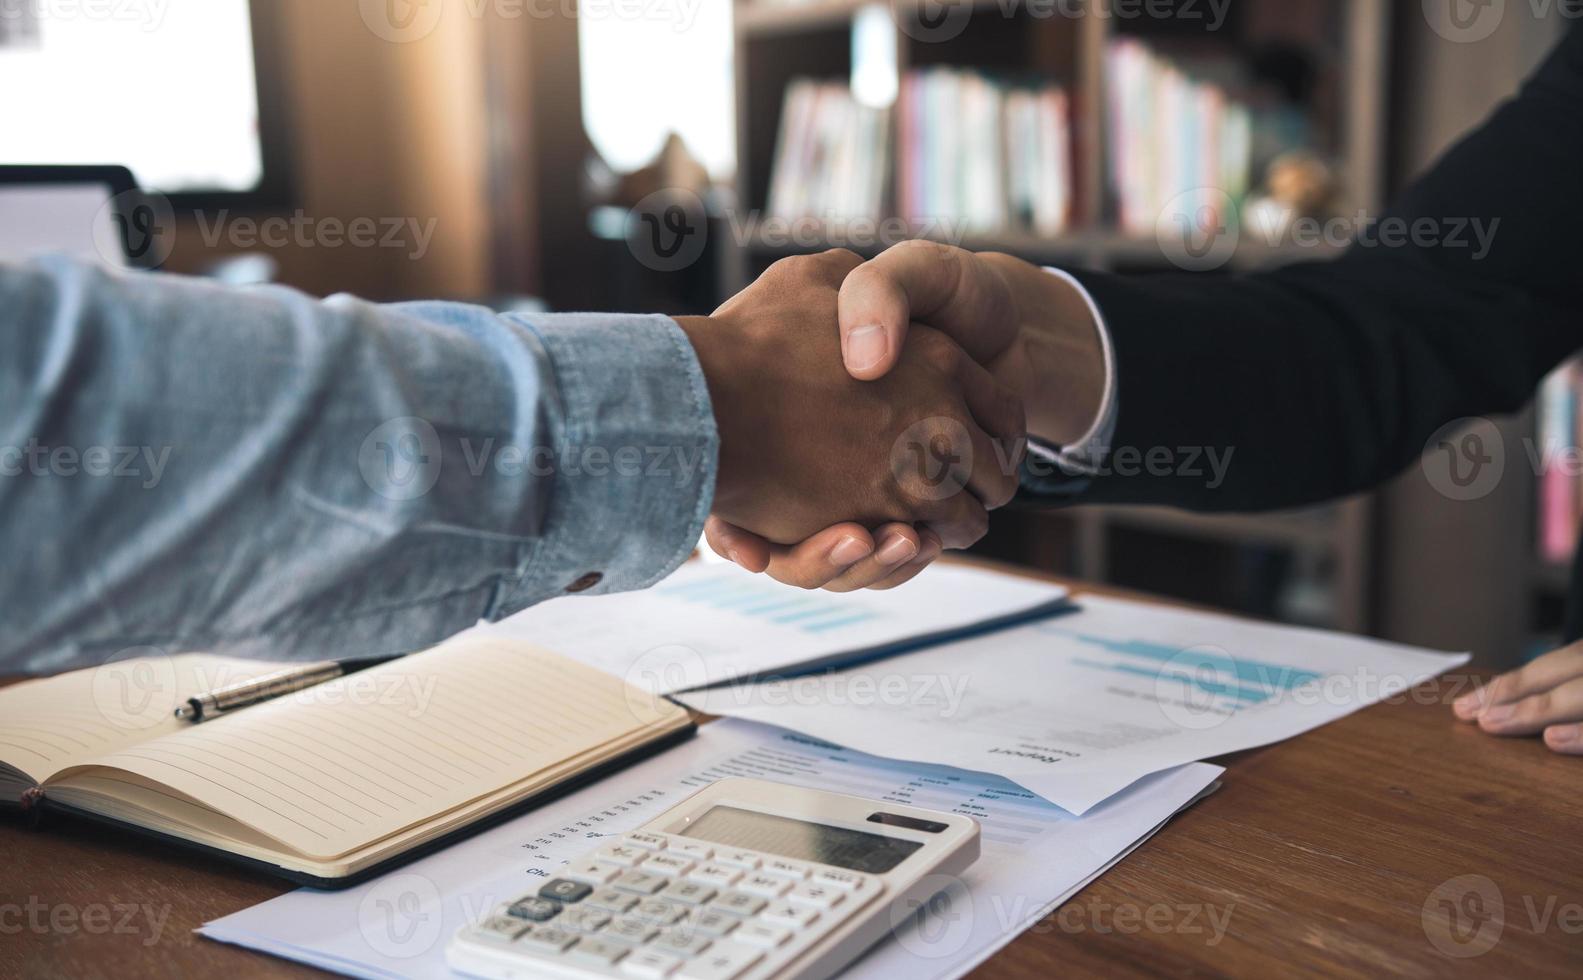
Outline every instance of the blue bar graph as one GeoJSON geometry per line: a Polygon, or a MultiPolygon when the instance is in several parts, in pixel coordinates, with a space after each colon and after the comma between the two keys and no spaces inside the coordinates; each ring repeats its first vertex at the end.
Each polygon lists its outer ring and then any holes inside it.
{"type": "Polygon", "coordinates": [[[1206,670],[1243,682],[1255,689],[1292,689],[1319,679],[1324,675],[1317,672],[1236,657],[1201,647],[1182,647],[1137,640],[1118,640],[1077,632],[1052,623],[1048,623],[1039,628],[1048,633],[1064,636],[1081,643],[1115,654],[1143,659],[1171,666],[1183,671],[1206,670]]]}
{"type": "Polygon", "coordinates": [[[1244,687],[1195,676],[1189,673],[1180,673],[1161,669],[1152,669],[1126,664],[1105,663],[1077,657],[1073,662],[1082,666],[1157,679],[1164,677],[1191,684],[1208,693],[1228,696],[1251,705],[1269,700],[1271,691],[1244,687]]]}
{"type": "Polygon", "coordinates": [[[881,614],[852,600],[814,593],[800,593],[760,579],[745,580],[734,574],[729,577],[712,577],[656,588],[653,593],[673,599],[791,627],[809,633],[819,633],[849,627],[880,618],[881,614]]]}

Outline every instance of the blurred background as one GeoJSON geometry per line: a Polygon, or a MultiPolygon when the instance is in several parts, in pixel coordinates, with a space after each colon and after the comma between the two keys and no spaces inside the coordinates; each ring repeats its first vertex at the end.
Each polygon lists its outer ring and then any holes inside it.
{"type": "MultiPolygon", "coordinates": [[[[345,291],[380,300],[446,297],[517,309],[707,313],[781,256],[842,245],[868,255],[911,236],[1018,254],[1032,261],[1152,274],[1228,275],[1277,263],[1325,259],[1370,225],[1392,193],[1510,93],[1568,26],[1569,5],[1475,0],[598,0],[127,0],[106,4],[0,0],[0,164],[128,166],[153,207],[112,207],[135,263],[238,282],[279,281],[319,295],[345,291]]],[[[1578,404],[1570,367],[1557,374],[1524,416],[1486,421],[1477,435],[1505,447],[1498,480],[1449,486],[1418,466],[1379,492],[1310,512],[1212,518],[1143,507],[1002,513],[981,551],[1038,568],[1157,592],[1282,621],[1338,627],[1513,663],[1555,639],[1579,506],[1577,467],[1545,467],[1543,449],[1575,446],[1578,404]]]]}

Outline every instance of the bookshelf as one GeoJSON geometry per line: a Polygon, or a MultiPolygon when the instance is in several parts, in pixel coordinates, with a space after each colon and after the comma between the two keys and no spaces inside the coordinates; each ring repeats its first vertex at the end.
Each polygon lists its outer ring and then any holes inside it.
{"type": "Polygon", "coordinates": [[[1529,634],[1540,650],[1560,638],[1565,601],[1568,595],[1583,511],[1583,449],[1583,372],[1583,360],[1574,357],[1554,371],[1542,385],[1532,407],[1515,421],[1515,428],[1529,439],[1519,453],[1537,453],[1532,482],[1524,486],[1532,495],[1532,556],[1528,574],[1533,598],[1529,634]]]}
{"type": "MultiPolygon", "coordinates": [[[[1107,52],[1114,38],[1133,37],[1167,56],[1244,59],[1262,43],[1303,50],[1314,69],[1310,113],[1318,146],[1337,168],[1339,192],[1333,213],[1377,212],[1385,183],[1385,108],[1391,14],[1389,0],[1237,0],[1219,31],[1178,17],[1155,22],[1125,16],[1107,0],[1029,3],[1020,0],[890,0],[897,81],[918,70],[950,68],[1062,87],[1070,105],[1071,219],[1061,235],[1041,236],[1025,231],[975,231],[951,242],[971,250],[1008,252],[1033,262],[1132,272],[1174,271],[1155,238],[1122,232],[1109,170],[1114,137],[1107,130],[1107,52]],[[913,17],[943,10],[958,21],[946,32],[919,30],[913,17]]],[[[1144,587],[1264,614],[1364,632],[1371,629],[1371,499],[1359,498],[1319,509],[1270,515],[1208,516],[1155,508],[1086,507],[1054,512],[1006,512],[984,547],[1000,556],[1105,582],[1144,587]],[[1297,614],[1266,598],[1253,603],[1194,591],[1229,564],[1261,580],[1259,569],[1281,569],[1311,597],[1297,614]],[[1201,566],[1139,581],[1138,570],[1175,563],[1184,543],[1202,558],[1201,566]]],[[[723,264],[723,285],[740,288],[780,257],[840,246],[870,256],[894,242],[889,236],[873,242],[837,218],[819,219],[790,238],[765,227],[786,89],[799,78],[841,82],[853,76],[853,25],[874,3],[861,0],[737,0],[735,24],[739,153],[735,197],[742,220],[723,264]]],[[[1244,234],[1220,274],[1330,256],[1334,248],[1268,244],[1244,234]]],[[[895,155],[891,155],[882,216],[898,216],[895,155]]],[[[933,237],[927,229],[908,228],[903,237],[933,237]]]]}

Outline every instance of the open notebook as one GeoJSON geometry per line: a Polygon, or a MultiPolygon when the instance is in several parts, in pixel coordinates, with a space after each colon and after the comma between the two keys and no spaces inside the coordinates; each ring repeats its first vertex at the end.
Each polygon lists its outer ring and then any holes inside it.
{"type": "Polygon", "coordinates": [[[0,801],[73,811],[214,850],[303,883],[333,888],[353,884],[472,830],[570,790],[693,733],[686,710],[630,687],[619,679],[527,643],[472,632],[417,654],[193,726],[173,718],[173,708],[189,696],[279,669],[282,665],[199,655],[124,661],[0,689],[0,801]]]}

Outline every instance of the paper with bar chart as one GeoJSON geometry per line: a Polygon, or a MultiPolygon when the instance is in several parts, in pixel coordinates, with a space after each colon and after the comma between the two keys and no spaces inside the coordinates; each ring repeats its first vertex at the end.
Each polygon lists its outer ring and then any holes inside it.
{"type": "Polygon", "coordinates": [[[1159,774],[1079,821],[996,777],[956,773],[940,767],[900,765],[763,726],[724,721],[703,726],[696,739],[369,883],[343,891],[299,890],[203,925],[202,935],[354,976],[381,978],[452,978],[444,957],[445,942],[458,928],[477,923],[499,904],[529,892],[598,840],[635,829],[717,779],[736,775],[964,813],[982,824],[982,855],[974,865],[913,917],[898,920],[888,935],[843,975],[854,980],[944,980],[964,975],[1120,859],[1210,786],[1222,770],[1197,764],[1159,774]]]}
{"type": "Polygon", "coordinates": [[[730,565],[693,562],[647,591],[592,597],[571,596],[545,603],[482,629],[503,631],[622,677],[635,686],[655,693],[671,693],[763,673],[801,671],[880,656],[1047,616],[1066,607],[1065,588],[966,565],[937,565],[900,589],[846,595],[796,589],[730,565]]]}
{"type": "Polygon", "coordinates": [[[1230,617],[1186,612],[1082,595],[1079,612],[815,677],[731,685],[681,696],[684,702],[705,712],[766,722],[885,757],[950,765],[1006,777],[1079,815],[1148,773],[1288,738],[1393,695],[1468,660],[1466,654],[1445,654],[1330,632],[1260,624],[1230,617]]]}

